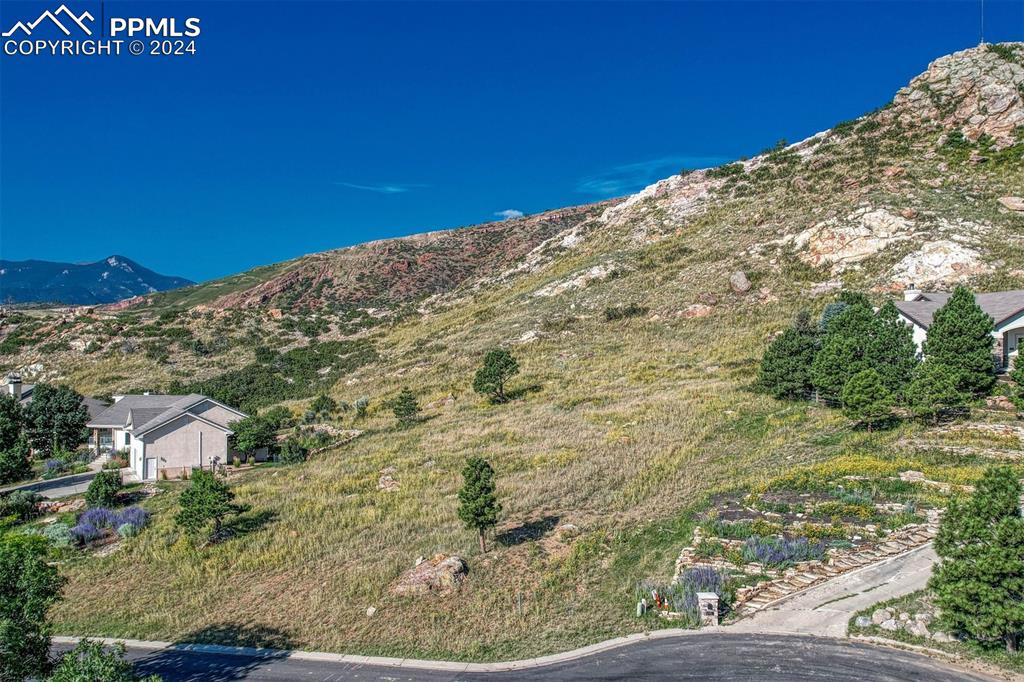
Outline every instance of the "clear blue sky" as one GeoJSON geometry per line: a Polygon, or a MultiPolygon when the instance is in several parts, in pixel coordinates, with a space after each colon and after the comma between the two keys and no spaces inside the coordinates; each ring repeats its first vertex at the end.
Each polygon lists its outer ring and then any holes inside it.
{"type": "MultiPolygon", "coordinates": [[[[489,221],[505,210],[532,212],[628,193],[686,166],[702,166],[755,153],[781,138],[794,141],[882,105],[932,59],[979,43],[978,1],[583,3],[109,2],[106,16],[200,16],[202,29],[196,57],[0,57],[0,256],[81,262],[121,253],[163,273],[203,280],[308,253],[373,239],[489,221]]],[[[987,40],[1024,40],[1024,0],[987,0],[987,40]]],[[[2,0],[0,26],[7,27],[60,4],[2,0]]],[[[71,10],[99,13],[99,2],[66,0],[71,10]]]]}

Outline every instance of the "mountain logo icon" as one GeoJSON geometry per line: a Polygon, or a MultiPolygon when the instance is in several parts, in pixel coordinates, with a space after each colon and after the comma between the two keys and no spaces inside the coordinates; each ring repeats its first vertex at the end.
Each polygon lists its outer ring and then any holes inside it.
{"type": "Polygon", "coordinates": [[[95,18],[87,11],[78,16],[63,4],[55,11],[46,10],[31,22],[18,21],[8,30],[2,33],[2,37],[10,37],[20,31],[26,36],[31,36],[33,31],[47,19],[68,37],[72,34],[71,30],[58,18],[60,14],[69,26],[76,26],[87,35],[92,36],[92,30],[84,23],[87,19],[91,23],[95,18]]]}

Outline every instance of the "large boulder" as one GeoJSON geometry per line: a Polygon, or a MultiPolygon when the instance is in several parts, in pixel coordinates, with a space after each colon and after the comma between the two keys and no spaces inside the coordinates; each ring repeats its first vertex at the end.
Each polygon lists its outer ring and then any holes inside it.
{"type": "Polygon", "coordinates": [[[460,556],[447,556],[439,554],[429,560],[417,561],[417,565],[402,574],[391,587],[391,593],[398,595],[422,595],[431,592],[445,593],[458,589],[468,572],[468,565],[460,556]]]}
{"type": "Polygon", "coordinates": [[[999,202],[1006,208],[1013,211],[1024,212],[1024,197],[1007,196],[999,198],[999,202]]]}
{"type": "Polygon", "coordinates": [[[729,281],[731,290],[739,295],[750,290],[751,284],[746,274],[742,271],[735,271],[730,276],[729,281]]]}

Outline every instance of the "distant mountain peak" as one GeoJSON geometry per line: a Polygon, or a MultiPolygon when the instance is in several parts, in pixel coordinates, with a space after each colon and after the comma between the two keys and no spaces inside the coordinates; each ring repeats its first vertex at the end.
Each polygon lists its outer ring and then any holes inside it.
{"type": "Polygon", "coordinates": [[[194,283],[184,278],[159,274],[122,255],[114,254],[99,261],[76,264],[36,260],[16,261],[0,260],[0,301],[7,303],[51,303],[77,305],[91,305],[112,303],[128,298],[188,286],[194,283]]]}

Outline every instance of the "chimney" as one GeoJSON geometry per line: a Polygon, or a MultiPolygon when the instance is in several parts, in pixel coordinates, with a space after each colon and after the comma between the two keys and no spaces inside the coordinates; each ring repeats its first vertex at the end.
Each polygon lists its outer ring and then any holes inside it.
{"type": "Polygon", "coordinates": [[[15,399],[20,401],[22,393],[22,383],[20,375],[15,373],[7,374],[7,386],[9,394],[15,398],[15,399]]]}
{"type": "Polygon", "coordinates": [[[904,292],[904,301],[914,301],[921,297],[922,291],[918,289],[914,283],[911,283],[908,288],[904,292]]]}

